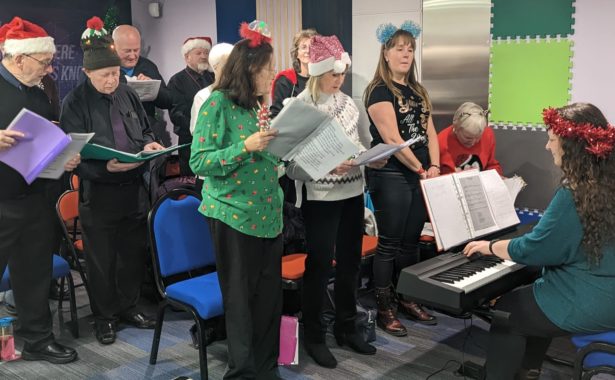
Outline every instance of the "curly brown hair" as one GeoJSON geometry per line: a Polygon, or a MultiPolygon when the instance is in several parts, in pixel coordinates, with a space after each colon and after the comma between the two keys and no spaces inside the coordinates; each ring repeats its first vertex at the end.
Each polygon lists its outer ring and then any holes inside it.
{"type": "MultiPolygon", "coordinates": [[[[615,193],[615,157],[611,154],[605,158],[599,158],[586,150],[587,143],[583,140],[563,138],[559,137],[563,153],[561,167],[563,173],[562,184],[571,190],[584,232],[582,243],[590,263],[598,265],[602,257],[602,253],[604,246],[613,243],[615,235],[615,203],[612,198],[615,193]]],[[[588,123],[601,128],[608,128],[608,122],[600,110],[592,104],[586,103],[576,103],[556,109],[562,118],[578,123],[588,123]]]]}

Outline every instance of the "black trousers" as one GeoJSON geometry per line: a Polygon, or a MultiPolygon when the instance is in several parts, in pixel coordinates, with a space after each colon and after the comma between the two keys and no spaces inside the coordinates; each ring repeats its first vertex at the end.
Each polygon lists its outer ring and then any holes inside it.
{"type": "Polygon", "coordinates": [[[43,193],[28,195],[20,199],[0,201],[0,274],[4,273],[7,263],[9,267],[11,284],[19,317],[19,327],[15,332],[24,339],[26,347],[37,349],[45,346],[54,339],[52,332],[52,318],[48,301],[50,283],[52,276],[52,254],[58,247],[54,247],[54,237],[58,222],[50,199],[43,193]]]}
{"type": "Polygon", "coordinates": [[[324,343],[326,328],[322,321],[323,300],[332,270],[332,259],[336,259],[335,276],[335,291],[336,329],[350,333],[355,330],[356,306],[356,291],[360,266],[363,229],[364,206],[363,195],[337,201],[317,201],[303,200],[302,211],[306,228],[307,256],[303,281],[303,291],[302,304],[305,340],[312,343],[324,343]]]}
{"type": "Polygon", "coordinates": [[[140,180],[124,185],[98,183],[81,180],[79,210],[82,227],[89,288],[91,309],[96,319],[109,321],[113,321],[122,313],[130,311],[135,308],[140,294],[140,289],[146,264],[147,251],[147,242],[146,215],[148,206],[147,193],[140,180]]]}
{"type": "Polygon", "coordinates": [[[510,313],[508,321],[495,319],[491,326],[487,354],[486,367],[487,379],[514,379],[516,373],[521,369],[535,369],[540,367],[553,337],[570,335],[570,333],[559,328],[548,319],[537,304],[533,292],[533,284],[516,289],[500,298],[495,307],[499,311],[510,313]]]}
{"type": "Polygon", "coordinates": [[[281,234],[275,238],[260,238],[244,234],[217,219],[207,218],[216,252],[216,266],[223,299],[226,325],[228,354],[228,364],[224,379],[278,379],[277,360],[279,353],[279,334],[282,305],[281,259],[283,247],[281,234]]]}
{"type": "Polygon", "coordinates": [[[368,169],[368,188],[375,208],[374,212],[378,228],[378,244],[374,261],[374,283],[377,288],[387,288],[392,282],[396,283],[397,277],[402,269],[419,261],[418,242],[427,216],[423,196],[419,184],[414,182],[402,173],[396,171],[374,170],[368,169]]]}

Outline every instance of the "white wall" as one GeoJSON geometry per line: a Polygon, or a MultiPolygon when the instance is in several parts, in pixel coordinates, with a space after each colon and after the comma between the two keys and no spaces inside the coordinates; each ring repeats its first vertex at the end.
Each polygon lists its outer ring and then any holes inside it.
{"type": "Polygon", "coordinates": [[[571,102],[587,102],[592,103],[601,109],[611,124],[615,124],[615,103],[612,95],[615,90],[615,23],[613,23],[613,15],[615,15],[615,2],[611,0],[575,0],[575,16],[574,33],[572,37],[574,44],[573,48],[572,87],[571,102]]]}
{"type": "MultiPolygon", "coordinates": [[[[352,35],[352,50],[353,54],[352,61],[352,82],[353,86],[352,95],[354,99],[360,99],[366,86],[371,80],[375,72],[379,57],[380,45],[376,38],[376,30],[379,25],[385,23],[391,23],[398,26],[407,20],[411,20],[422,26],[422,0],[388,0],[384,1],[364,0],[353,0],[352,19],[353,30],[352,35]]],[[[417,41],[417,49],[415,57],[420,73],[421,49],[422,40],[420,37],[417,41]]]]}
{"type": "Polygon", "coordinates": [[[217,41],[216,16],[215,0],[158,0],[162,5],[162,18],[152,18],[148,12],[148,5],[151,1],[139,0],[131,0],[133,24],[141,31],[142,39],[142,54],[156,63],[164,79],[168,82],[171,76],[185,67],[185,63],[180,51],[182,43],[187,37],[196,36],[210,36],[215,45],[217,41]]]}

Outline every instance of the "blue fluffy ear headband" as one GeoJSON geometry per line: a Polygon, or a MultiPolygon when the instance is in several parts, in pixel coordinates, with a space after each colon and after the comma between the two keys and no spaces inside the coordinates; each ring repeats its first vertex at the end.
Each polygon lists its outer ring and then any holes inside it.
{"type": "Polygon", "coordinates": [[[387,43],[391,38],[395,32],[400,29],[410,33],[415,39],[418,38],[421,32],[421,27],[417,24],[409,20],[407,20],[402,23],[400,27],[398,28],[391,23],[388,23],[379,25],[376,31],[376,35],[378,40],[381,44],[387,43]]]}

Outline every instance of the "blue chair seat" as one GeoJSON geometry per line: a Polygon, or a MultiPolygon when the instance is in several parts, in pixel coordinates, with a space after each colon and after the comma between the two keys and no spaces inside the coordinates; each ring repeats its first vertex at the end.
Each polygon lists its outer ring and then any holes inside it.
{"type": "Polygon", "coordinates": [[[217,272],[213,272],[208,274],[175,283],[166,287],[166,295],[170,298],[192,306],[196,309],[200,317],[206,320],[224,314],[221,291],[219,285],[217,272]],[[204,292],[209,296],[201,297],[204,292]]]}
{"type": "MultiPolygon", "coordinates": [[[[571,338],[572,342],[577,348],[580,349],[592,343],[600,342],[615,345],[615,331],[609,331],[609,332],[587,335],[576,335],[571,338]]],[[[615,367],[615,357],[612,353],[598,352],[599,351],[590,353],[584,358],[583,367],[588,368],[603,366],[615,367]]]]}
{"type": "MultiPolygon", "coordinates": [[[[58,255],[53,255],[53,259],[52,266],[53,264],[52,273],[52,278],[56,279],[70,275],[70,267],[68,263],[65,259],[58,255]]],[[[0,281],[0,291],[6,291],[11,289],[10,284],[10,277],[8,265],[0,281]]]]}
{"type": "Polygon", "coordinates": [[[67,260],[62,257],[58,255],[53,255],[53,261],[52,278],[58,278],[68,276],[70,273],[70,266],[67,260]]]}
{"type": "Polygon", "coordinates": [[[0,280],[0,291],[6,291],[10,289],[8,267],[7,267],[4,272],[2,277],[0,280]]]}

